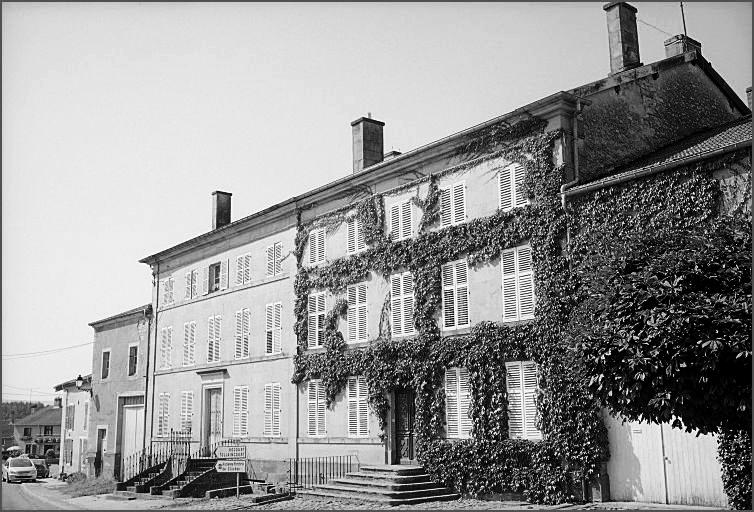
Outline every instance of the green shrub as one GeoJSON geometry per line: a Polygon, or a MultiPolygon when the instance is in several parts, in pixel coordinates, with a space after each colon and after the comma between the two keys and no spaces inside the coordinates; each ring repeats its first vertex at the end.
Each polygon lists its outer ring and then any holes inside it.
{"type": "Polygon", "coordinates": [[[731,507],[740,510],[752,510],[752,448],[750,431],[741,430],[739,431],[725,431],[718,437],[718,458],[721,464],[723,485],[731,507]]]}
{"type": "Polygon", "coordinates": [[[66,480],[66,481],[70,486],[70,484],[74,484],[80,482],[86,481],[87,477],[85,473],[81,472],[76,472],[69,474],[66,480]]]}

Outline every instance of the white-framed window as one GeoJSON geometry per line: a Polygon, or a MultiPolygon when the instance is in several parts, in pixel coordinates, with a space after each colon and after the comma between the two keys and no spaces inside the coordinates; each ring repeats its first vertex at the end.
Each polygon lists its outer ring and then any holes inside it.
{"type": "Polygon", "coordinates": [[[208,331],[207,354],[207,362],[215,362],[220,360],[220,350],[222,335],[221,326],[222,328],[222,314],[208,317],[208,331]]]}
{"type": "Polygon", "coordinates": [[[323,345],[324,341],[325,321],[325,292],[310,294],[308,298],[308,348],[315,348],[323,345]]]}
{"type": "Polygon", "coordinates": [[[174,278],[175,277],[171,276],[163,280],[163,305],[169,305],[174,303],[174,278]]]}
{"type": "Polygon", "coordinates": [[[368,340],[367,319],[367,283],[360,283],[358,284],[349,286],[347,290],[348,309],[347,313],[348,325],[348,342],[360,342],[368,340]]]}
{"type": "Polygon", "coordinates": [[[189,300],[198,296],[199,273],[200,272],[196,269],[185,272],[185,291],[184,300],[189,300]]]}
{"type": "Polygon", "coordinates": [[[248,413],[249,391],[249,386],[234,386],[233,419],[233,437],[244,437],[248,436],[248,413]]]}
{"type": "Polygon", "coordinates": [[[325,261],[326,250],[325,229],[323,228],[311,230],[309,237],[309,264],[315,264],[320,263],[325,261]]]}
{"type": "Polygon", "coordinates": [[[161,437],[169,435],[169,411],[170,393],[159,393],[158,410],[157,436],[161,437]]]}
{"type": "Polygon", "coordinates": [[[235,359],[241,359],[249,356],[250,334],[250,311],[247,307],[235,313],[236,326],[235,339],[235,351],[234,355],[235,359]]]}
{"type": "Polygon", "coordinates": [[[110,349],[106,349],[102,351],[101,368],[101,380],[105,380],[109,377],[110,369],[110,357],[111,353],[110,349]]]}
{"type": "Polygon", "coordinates": [[[533,319],[535,306],[534,283],[531,246],[525,245],[502,251],[501,256],[503,309],[503,322],[507,322],[520,320],[533,319]]]}
{"type": "Polygon", "coordinates": [[[414,334],[413,309],[414,305],[413,288],[413,277],[411,272],[403,272],[405,273],[394,274],[390,276],[391,282],[391,328],[392,336],[396,337],[414,334]]]}
{"type": "Polygon", "coordinates": [[[265,399],[264,404],[264,437],[280,437],[281,433],[280,425],[281,409],[281,387],[280,383],[269,383],[264,386],[265,399]]]}
{"type": "Polygon", "coordinates": [[[182,362],[183,366],[190,366],[195,364],[196,329],[196,321],[191,321],[184,323],[184,332],[183,355],[182,362]]]}
{"type": "Polygon", "coordinates": [[[308,384],[308,435],[313,437],[326,436],[326,424],[325,419],[326,403],[324,386],[321,380],[318,379],[314,380],[310,380],[308,384]]]}
{"type": "Polygon", "coordinates": [[[462,181],[440,190],[440,215],[441,227],[444,227],[465,222],[466,218],[466,207],[465,182],[462,181]]]}
{"type": "Polygon", "coordinates": [[[238,255],[236,258],[236,278],[235,285],[241,285],[246,284],[250,282],[251,272],[251,254],[247,253],[242,255],[238,255]]]}
{"type": "Polygon", "coordinates": [[[226,289],[228,288],[228,274],[229,260],[225,259],[203,268],[202,295],[204,295],[226,289]]]}
{"type": "Polygon", "coordinates": [[[390,240],[397,241],[410,238],[412,234],[412,224],[413,220],[412,210],[410,201],[393,204],[389,210],[390,240]]]}
{"type": "Polygon", "coordinates": [[[160,369],[170,369],[172,366],[172,334],[173,330],[172,326],[161,328],[160,360],[160,369]]]}
{"type": "Polygon", "coordinates": [[[267,304],[265,308],[265,325],[266,335],[265,354],[269,355],[273,354],[277,354],[281,352],[282,322],[281,318],[282,314],[282,302],[267,304]]]}
{"type": "Polygon", "coordinates": [[[355,216],[347,221],[347,254],[353,254],[366,249],[366,245],[360,220],[355,216]]]}
{"type": "Polygon", "coordinates": [[[528,198],[524,194],[523,184],[525,175],[525,170],[522,164],[514,163],[500,169],[498,177],[499,191],[499,206],[501,210],[507,210],[529,204],[528,198]]]}
{"type": "Polygon", "coordinates": [[[451,438],[466,438],[470,437],[472,425],[472,421],[469,415],[470,400],[469,374],[467,368],[448,368],[445,372],[446,419],[446,437],[451,438]]]}
{"type": "Polygon", "coordinates": [[[368,394],[366,381],[363,376],[353,376],[348,378],[347,385],[348,421],[348,437],[368,437],[368,420],[369,416],[368,403],[368,394]]]}
{"type": "Polygon", "coordinates": [[[508,402],[508,417],[509,437],[513,439],[523,439],[538,440],[542,439],[542,434],[536,425],[538,417],[536,402],[538,386],[537,365],[532,361],[511,361],[506,363],[506,386],[508,402]]]}
{"type": "Polygon", "coordinates": [[[442,266],[442,295],[443,329],[447,330],[470,326],[469,311],[469,300],[468,267],[466,259],[448,263],[442,266]]]}
{"type": "Polygon", "coordinates": [[[191,433],[192,429],[193,405],[193,399],[194,395],[193,391],[182,391],[181,396],[181,402],[180,423],[181,431],[185,433],[191,433]]]}
{"type": "Polygon", "coordinates": [[[138,370],[138,343],[133,343],[128,345],[128,361],[127,376],[135,376],[138,370]]]}
{"type": "Polygon", "coordinates": [[[282,256],[282,242],[277,242],[266,248],[266,276],[270,277],[278,275],[282,273],[282,268],[281,264],[282,256]]]}

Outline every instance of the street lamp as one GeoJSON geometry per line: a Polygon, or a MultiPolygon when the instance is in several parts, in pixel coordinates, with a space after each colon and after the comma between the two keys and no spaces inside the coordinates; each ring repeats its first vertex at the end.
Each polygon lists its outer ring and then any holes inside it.
{"type": "Polygon", "coordinates": [[[76,380],[76,386],[79,390],[82,386],[83,384],[83,379],[81,375],[79,374],[76,380]]]}

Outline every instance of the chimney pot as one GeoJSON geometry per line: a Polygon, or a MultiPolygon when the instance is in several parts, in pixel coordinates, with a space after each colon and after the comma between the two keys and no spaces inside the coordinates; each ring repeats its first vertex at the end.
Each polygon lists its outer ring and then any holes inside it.
{"type": "Polygon", "coordinates": [[[683,34],[678,34],[664,41],[666,59],[689,51],[695,50],[699,54],[701,54],[701,43],[683,34]]]}
{"type": "Polygon", "coordinates": [[[639,51],[638,34],[636,22],[637,9],[626,2],[609,2],[602,7],[607,12],[607,21],[609,45],[611,75],[630,69],[641,66],[639,51]]]}
{"type": "Polygon", "coordinates": [[[231,198],[232,194],[228,192],[218,191],[214,191],[212,194],[213,198],[212,205],[212,230],[217,229],[230,223],[231,219],[231,198]]]}
{"type": "Polygon", "coordinates": [[[383,160],[383,128],[386,123],[367,117],[361,117],[351,123],[352,129],[353,159],[353,172],[356,173],[383,160]]]}

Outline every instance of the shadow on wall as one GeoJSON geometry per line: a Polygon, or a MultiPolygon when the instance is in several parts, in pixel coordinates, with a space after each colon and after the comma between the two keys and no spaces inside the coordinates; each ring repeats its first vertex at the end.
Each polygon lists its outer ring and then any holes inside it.
{"type": "Polygon", "coordinates": [[[621,419],[611,416],[607,411],[603,411],[606,426],[610,445],[610,455],[609,474],[611,499],[632,501],[645,495],[641,477],[641,463],[634,450],[634,444],[631,431],[631,424],[627,421],[621,423],[621,419]],[[614,469],[619,466],[619,472],[614,469]]]}

